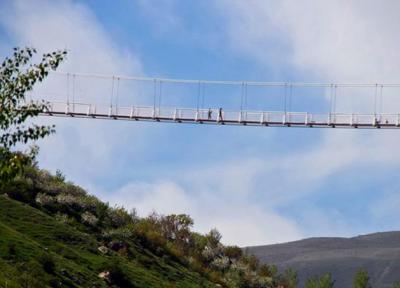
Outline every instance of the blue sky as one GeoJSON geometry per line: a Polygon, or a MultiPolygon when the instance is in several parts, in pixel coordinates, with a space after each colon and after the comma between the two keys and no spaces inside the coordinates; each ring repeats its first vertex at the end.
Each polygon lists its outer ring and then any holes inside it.
{"type": "MultiPolygon", "coordinates": [[[[113,121],[44,118],[40,121],[57,124],[57,134],[41,142],[40,166],[53,171],[60,168],[70,180],[84,187],[105,201],[130,208],[135,207],[143,216],[155,209],[163,213],[188,213],[194,217],[196,229],[203,232],[215,227],[224,234],[223,242],[244,245],[267,244],[313,236],[348,236],[378,231],[398,229],[399,182],[397,175],[400,159],[397,153],[398,131],[327,130],[183,125],[113,121]]],[[[0,0],[0,52],[3,58],[16,46],[36,46],[41,52],[66,47],[69,51],[68,59],[62,67],[62,71],[197,79],[271,81],[344,82],[399,82],[400,44],[396,36],[399,19],[395,12],[400,8],[396,1],[386,1],[384,6],[374,1],[292,1],[233,0],[203,1],[164,0],[144,1],[34,1],[14,1],[0,0]]],[[[297,105],[317,109],[308,97],[298,94],[297,105]]],[[[342,107],[352,107],[358,98],[345,94],[341,99],[342,107]]],[[[400,104],[393,96],[385,104],[388,109],[400,104]]]]}

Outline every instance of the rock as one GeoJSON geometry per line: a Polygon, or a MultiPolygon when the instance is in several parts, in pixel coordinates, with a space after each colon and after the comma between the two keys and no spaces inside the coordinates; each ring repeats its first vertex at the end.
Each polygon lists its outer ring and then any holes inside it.
{"type": "Polygon", "coordinates": [[[98,275],[98,277],[104,280],[109,281],[110,279],[110,271],[103,271],[102,273],[101,271],[98,275]]]}
{"type": "Polygon", "coordinates": [[[106,254],[110,251],[109,250],[108,248],[104,246],[100,246],[99,248],[98,246],[98,252],[99,250],[102,254],[106,254]]]}

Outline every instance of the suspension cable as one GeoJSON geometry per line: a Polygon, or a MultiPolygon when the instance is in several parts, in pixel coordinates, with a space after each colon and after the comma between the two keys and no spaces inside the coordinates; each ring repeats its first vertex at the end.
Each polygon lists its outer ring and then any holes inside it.
{"type": "Polygon", "coordinates": [[[158,110],[160,114],[161,100],[162,102],[162,85],[163,83],[161,79],[159,82],[159,95],[158,106],[158,110]]]}
{"type": "Polygon", "coordinates": [[[154,112],[156,108],[156,104],[157,90],[157,79],[154,78],[154,86],[153,101],[153,110],[154,112]]]}
{"type": "Polygon", "coordinates": [[[73,100],[73,112],[75,112],[75,75],[73,75],[73,96],[72,94],[73,100]]]}
{"type": "Polygon", "coordinates": [[[113,103],[114,91],[114,86],[115,78],[113,75],[112,80],[111,94],[110,97],[110,108],[112,112],[113,103]]]}
{"type": "Polygon", "coordinates": [[[199,79],[198,83],[197,96],[196,107],[197,105],[197,111],[199,111],[200,102],[201,92],[201,83],[199,79]]]}
{"type": "Polygon", "coordinates": [[[248,86],[247,81],[245,84],[245,109],[247,112],[248,106],[248,88],[247,90],[248,86]]]}
{"type": "Polygon", "coordinates": [[[206,87],[205,83],[202,83],[202,109],[204,109],[205,97],[206,89],[206,87]]]}
{"type": "Polygon", "coordinates": [[[241,85],[241,91],[240,106],[240,110],[242,113],[243,109],[244,95],[244,82],[242,82],[241,85]]]}
{"type": "Polygon", "coordinates": [[[69,105],[69,101],[70,87],[69,72],[67,75],[67,106],[69,105]]]}
{"type": "Polygon", "coordinates": [[[333,112],[335,115],[336,111],[337,95],[337,86],[335,83],[334,90],[333,107],[333,112]]]}
{"type": "Polygon", "coordinates": [[[374,100],[374,113],[376,116],[377,112],[377,104],[378,88],[378,84],[375,85],[374,100]]]}
{"type": "Polygon", "coordinates": [[[118,114],[118,110],[119,96],[119,91],[120,79],[118,76],[117,80],[116,95],[116,101],[115,105],[116,109],[116,113],[118,114]]]}
{"type": "Polygon", "coordinates": [[[292,109],[292,101],[293,87],[292,83],[290,83],[289,90],[289,113],[292,109]]]}
{"type": "Polygon", "coordinates": [[[284,111],[286,114],[287,110],[287,83],[285,83],[284,88],[284,111]]]}
{"type": "Polygon", "coordinates": [[[329,109],[331,115],[333,112],[333,84],[331,84],[330,87],[329,92],[330,96],[329,96],[330,98],[329,103],[330,101],[329,106],[330,106],[329,109]]]}

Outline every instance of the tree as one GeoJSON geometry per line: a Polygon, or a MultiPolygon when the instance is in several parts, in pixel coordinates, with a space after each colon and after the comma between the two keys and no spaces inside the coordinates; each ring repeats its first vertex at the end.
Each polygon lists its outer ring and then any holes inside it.
{"type": "Polygon", "coordinates": [[[367,271],[363,269],[359,269],[361,270],[358,270],[353,279],[353,288],[370,288],[371,286],[369,282],[370,279],[367,271]]]}
{"type": "Polygon", "coordinates": [[[243,254],[243,252],[241,248],[237,246],[226,246],[223,252],[226,257],[228,257],[230,262],[237,260],[241,258],[243,254]]]}
{"type": "Polygon", "coordinates": [[[33,64],[32,59],[37,50],[31,48],[14,48],[13,56],[5,58],[0,67],[0,179],[2,182],[12,179],[21,169],[29,159],[24,158],[21,154],[11,152],[11,148],[20,143],[25,144],[31,140],[36,140],[45,137],[54,132],[54,126],[49,126],[30,124],[26,124],[27,120],[37,116],[42,112],[48,110],[48,103],[44,102],[27,102],[25,98],[27,92],[32,90],[35,84],[43,81],[51,70],[56,70],[66,55],[66,51],[57,51],[43,55],[39,63],[33,64]]]}
{"type": "Polygon", "coordinates": [[[396,281],[398,282],[393,283],[392,288],[400,288],[400,281],[396,281]]]}
{"type": "Polygon", "coordinates": [[[214,228],[210,230],[211,231],[204,236],[206,236],[208,245],[213,248],[218,246],[222,237],[222,236],[218,230],[214,228]]]}
{"type": "Polygon", "coordinates": [[[173,214],[169,215],[160,217],[161,231],[165,238],[169,241],[173,242],[177,245],[183,250],[187,249],[189,244],[191,240],[191,230],[190,230],[194,223],[192,219],[188,215],[184,214],[173,214]]]}
{"type": "Polygon", "coordinates": [[[334,285],[335,281],[332,278],[331,274],[329,273],[326,274],[320,278],[320,288],[330,288],[334,287],[334,285]]]}
{"type": "Polygon", "coordinates": [[[282,286],[286,288],[296,288],[298,285],[298,275],[296,271],[291,268],[289,268],[285,270],[282,276],[282,286]]]}
{"type": "Polygon", "coordinates": [[[317,277],[312,278],[307,280],[306,284],[306,288],[330,288],[334,287],[334,281],[333,281],[330,273],[329,273],[319,278],[317,277]]]}

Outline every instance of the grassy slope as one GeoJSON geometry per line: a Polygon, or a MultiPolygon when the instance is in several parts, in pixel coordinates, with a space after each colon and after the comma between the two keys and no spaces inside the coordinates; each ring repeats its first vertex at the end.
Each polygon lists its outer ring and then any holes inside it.
{"type": "Polygon", "coordinates": [[[215,287],[212,284],[198,274],[189,270],[180,264],[171,260],[158,257],[145,250],[141,250],[136,247],[131,247],[134,257],[129,260],[123,257],[109,256],[103,255],[96,250],[99,245],[93,236],[79,231],[71,226],[60,222],[40,211],[25,204],[0,196],[0,287],[4,287],[7,281],[8,287],[49,287],[54,286],[58,283],[63,283],[62,287],[107,287],[106,283],[97,276],[105,265],[112,263],[113,258],[119,258],[120,265],[130,282],[131,287],[215,287]],[[49,255],[55,259],[55,268],[53,273],[46,273],[43,269],[43,255],[49,255]],[[15,243],[16,256],[12,258],[7,257],[10,248],[10,243],[15,243]]]}

